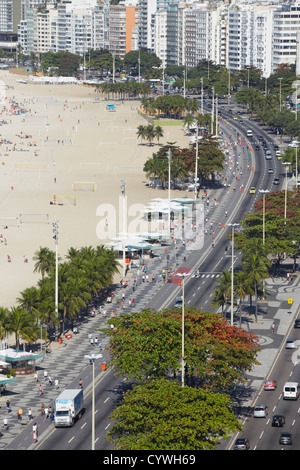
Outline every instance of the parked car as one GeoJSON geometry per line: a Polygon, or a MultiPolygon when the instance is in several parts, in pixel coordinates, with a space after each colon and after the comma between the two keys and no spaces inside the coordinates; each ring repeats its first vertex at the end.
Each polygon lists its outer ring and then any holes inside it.
{"type": "Polygon", "coordinates": [[[295,319],[294,326],[294,328],[300,328],[300,319],[295,319]]]}
{"type": "Polygon", "coordinates": [[[272,427],[283,427],[285,423],[285,417],[282,415],[274,415],[272,419],[272,427]]]}
{"type": "Polygon", "coordinates": [[[182,307],[182,299],[183,298],[180,297],[176,298],[174,305],[175,308],[180,307],[182,307]]]}
{"type": "Polygon", "coordinates": [[[274,380],[267,380],[266,382],[265,380],[264,386],[264,390],[275,390],[277,387],[277,382],[274,380]]]}
{"type": "Polygon", "coordinates": [[[268,407],[265,405],[256,405],[254,408],[253,412],[253,416],[258,418],[263,417],[263,418],[267,417],[268,413],[268,407]]]}
{"type": "Polygon", "coordinates": [[[292,434],[289,432],[282,432],[280,436],[279,443],[282,444],[287,445],[291,445],[292,443],[292,434]]]}
{"type": "Polygon", "coordinates": [[[296,347],[294,340],[295,339],[291,339],[291,338],[287,340],[286,343],[285,348],[288,349],[295,349],[296,347]]]}
{"type": "Polygon", "coordinates": [[[239,438],[235,441],[234,448],[236,450],[249,450],[250,448],[250,444],[248,439],[246,438],[239,438]]]}

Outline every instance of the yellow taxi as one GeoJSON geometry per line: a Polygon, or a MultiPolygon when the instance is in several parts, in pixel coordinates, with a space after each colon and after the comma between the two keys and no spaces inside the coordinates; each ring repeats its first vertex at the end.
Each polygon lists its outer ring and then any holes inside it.
{"type": "Polygon", "coordinates": [[[255,187],[251,187],[250,190],[250,194],[255,194],[256,192],[256,188],[255,187]]]}

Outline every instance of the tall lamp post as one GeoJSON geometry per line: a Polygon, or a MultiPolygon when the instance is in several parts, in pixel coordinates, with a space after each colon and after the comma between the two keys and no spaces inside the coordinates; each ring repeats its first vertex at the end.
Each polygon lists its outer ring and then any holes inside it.
{"type": "Polygon", "coordinates": [[[288,166],[291,164],[288,162],[284,162],[282,163],[285,167],[285,197],[284,214],[284,224],[286,225],[287,207],[287,172],[288,166]]]}
{"type": "Polygon", "coordinates": [[[169,148],[167,153],[168,163],[168,235],[171,238],[171,194],[171,161],[172,157],[171,153],[171,149],[169,148]]]}
{"type": "Polygon", "coordinates": [[[84,357],[88,359],[93,368],[92,388],[92,450],[95,450],[95,381],[94,364],[95,360],[102,357],[102,354],[92,354],[90,355],[85,355],[84,357]]]}
{"type": "Polygon", "coordinates": [[[184,342],[185,334],[185,310],[184,303],[185,305],[184,296],[184,281],[185,277],[189,275],[189,273],[176,273],[176,276],[178,276],[182,277],[182,327],[182,353],[181,351],[182,359],[182,387],[184,387],[185,377],[185,363],[184,359],[185,355],[185,340],[184,342]]]}
{"type": "Polygon", "coordinates": [[[196,134],[196,147],[195,154],[196,152],[195,159],[195,177],[194,194],[194,199],[197,199],[198,181],[198,175],[197,177],[198,171],[198,150],[199,146],[198,137],[199,134],[198,125],[197,123],[196,134]]]}
{"type": "Polygon", "coordinates": [[[120,180],[121,184],[121,190],[123,206],[123,239],[122,243],[123,251],[123,274],[124,278],[126,274],[125,259],[125,253],[126,249],[125,244],[125,235],[127,231],[127,223],[126,216],[127,218],[126,197],[126,187],[125,180],[120,180]]]}
{"type": "Polygon", "coordinates": [[[267,190],[259,190],[260,193],[263,194],[263,244],[265,244],[265,194],[269,193],[271,191],[267,190]]]}
{"type": "Polygon", "coordinates": [[[53,224],[52,222],[54,236],[52,237],[55,241],[55,310],[56,318],[58,315],[58,241],[59,229],[58,220],[56,220],[53,224]]]}
{"type": "Polygon", "coordinates": [[[279,77],[280,85],[279,96],[280,94],[280,104],[279,102],[280,106],[279,105],[280,112],[281,110],[282,105],[281,100],[282,102],[281,97],[281,82],[283,78],[284,77],[279,77]]]}
{"type": "MultiPolygon", "coordinates": [[[[263,194],[263,246],[265,243],[265,195],[271,191],[267,190],[259,190],[260,193],[263,194]]],[[[263,292],[265,292],[265,279],[263,279],[263,292]]]]}
{"type": "Polygon", "coordinates": [[[230,223],[227,225],[232,227],[232,253],[231,272],[231,321],[230,323],[232,327],[233,325],[233,303],[234,283],[234,228],[237,226],[239,226],[239,223],[230,223]]]}

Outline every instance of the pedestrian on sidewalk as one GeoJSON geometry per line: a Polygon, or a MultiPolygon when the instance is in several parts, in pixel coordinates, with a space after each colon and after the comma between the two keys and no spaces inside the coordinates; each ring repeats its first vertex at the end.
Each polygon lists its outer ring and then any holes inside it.
{"type": "Polygon", "coordinates": [[[44,395],[43,394],[43,389],[41,385],[41,383],[38,388],[39,397],[40,396],[44,395]]]}
{"type": "Polygon", "coordinates": [[[37,434],[36,435],[37,437],[38,434],[38,430],[37,425],[35,422],[32,427],[32,432],[37,434]]]}
{"type": "Polygon", "coordinates": [[[271,329],[272,327],[272,333],[275,333],[275,324],[273,321],[272,325],[271,329]]]}
{"type": "Polygon", "coordinates": [[[58,379],[55,379],[55,388],[58,389],[59,387],[58,383],[58,379]]]}
{"type": "Polygon", "coordinates": [[[31,408],[29,408],[28,413],[28,418],[29,420],[33,419],[32,415],[32,411],[31,408]]]}
{"type": "Polygon", "coordinates": [[[4,430],[8,430],[8,421],[6,417],[3,419],[3,424],[4,430]]]}

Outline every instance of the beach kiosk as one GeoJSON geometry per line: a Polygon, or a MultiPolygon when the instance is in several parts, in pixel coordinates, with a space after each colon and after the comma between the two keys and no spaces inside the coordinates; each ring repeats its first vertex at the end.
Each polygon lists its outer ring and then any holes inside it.
{"type": "Polygon", "coordinates": [[[8,373],[12,368],[15,372],[15,375],[25,375],[29,374],[34,373],[35,369],[35,363],[36,359],[42,358],[44,356],[28,352],[11,349],[6,349],[4,350],[0,350],[0,361],[6,362],[8,373]]]}
{"type": "Polygon", "coordinates": [[[114,104],[110,104],[106,106],[106,110],[107,110],[111,112],[117,111],[116,110],[115,106],[114,104]]]}

